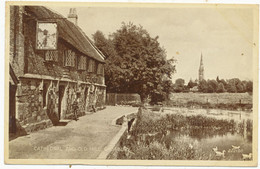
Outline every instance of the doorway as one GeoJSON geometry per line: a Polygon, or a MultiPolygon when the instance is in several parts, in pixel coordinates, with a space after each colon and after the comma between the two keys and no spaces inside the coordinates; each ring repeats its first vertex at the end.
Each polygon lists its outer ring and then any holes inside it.
{"type": "Polygon", "coordinates": [[[88,87],[85,88],[84,97],[84,101],[85,113],[87,111],[88,99],[87,101],[88,97],[88,87]]]}
{"type": "Polygon", "coordinates": [[[11,84],[10,82],[9,85],[9,133],[16,133],[16,107],[15,102],[16,104],[16,86],[11,84]]]}
{"type": "Polygon", "coordinates": [[[63,109],[62,105],[62,101],[64,96],[65,86],[63,85],[59,85],[59,95],[58,110],[58,117],[60,121],[62,117],[61,118],[62,111],[62,107],[63,109]]]}

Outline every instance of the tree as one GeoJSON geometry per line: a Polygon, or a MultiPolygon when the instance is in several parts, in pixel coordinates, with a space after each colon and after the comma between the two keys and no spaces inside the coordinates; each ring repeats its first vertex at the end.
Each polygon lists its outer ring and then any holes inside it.
{"type": "Polygon", "coordinates": [[[240,82],[236,85],[237,92],[239,93],[243,93],[245,91],[244,88],[243,84],[240,82]]]}
{"type": "Polygon", "coordinates": [[[115,51],[113,43],[111,39],[107,39],[101,31],[96,31],[96,33],[92,35],[93,37],[94,43],[101,52],[105,55],[106,59],[105,66],[104,65],[105,79],[107,80],[105,80],[107,88],[105,89],[109,92],[117,92],[123,87],[118,78],[117,78],[123,70],[119,67],[115,65],[117,65],[121,62],[121,58],[119,57],[118,56],[116,51],[115,51]]]}
{"type": "Polygon", "coordinates": [[[163,80],[161,86],[162,84],[161,88],[162,86],[162,90],[159,94],[159,92],[155,92],[150,94],[151,98],[151,102],[149,103],[154,104],[164,101],[167,100],[171,99],[169,97],[170,95],[173,91],[173,84],[171,80],[163,80]]]}
{"type": "Polygon", "coordinates": [[[205,93],[209,92],[208,91],[208,86],[207,81],[203,79],[203,80],[200,81],[198,87],[199,91],[205,93]]]}
{"type": "Polygon", "coordinates": [[[247,92],[252,93],[253,91],[253,82],[252,81],[248,81],[247,83],[246,90],[247,92]]]}
{"type": "Polygon", "coordinates": [[[190,78],[190,80],[187,86],[189,89],[194,87],[197,86],[197,83],[193,82],[190,78]]]}
{"type": "Polygon", "coordinates": [[[169,80],[163,80],[162,87],[164,88],[162,89],[165,99],[165,100],[169,100],[170,98],[169,99],[170,92],[171,94],[174,90],[173,89],[173,85],[172,80],[168,79],[169,80]]]}
{"type": "Polygon", "coordinates": [[[213,93],[216,92],[218,86],[218,82],[215,80],[208,80],[207,84],[208,82],[208,91],[209,93],[213,93]]]}
{"type": "Polygon", "coordinates": [[[218,93],[222,93],[226,91],[224,87],[224,84],[220,82],[218,85],[216,92],[218,93]]]}
{"type": "MultiPolygon", "coordinates": [[[[150,95],[152,97],[158,97],[158,93],[159,94],[163,93],[164,79],[171,79],[172,75],[175,71],[174,59],[166,59],[166,53],[165,49],[161,47],[158,41],[158,37],[153,38],[142,26],[137,26],[131,23],[127,24],[123,23],[121,28],[112,34],[107,43],[109,44],[97,42],[94,37],[95,44],[101,44],[107,52],[114,51],[106,49],[112,47],[116,53],[115,56],[110,59],[110,55],[106,61],[109,71],[109,73],[105,72],[106,76],[106,80],[108,92],[119,92],[123,93],[126,92],[137,93],[140,95],[142,102],[150,95]]],[[[103,37],[99,33],[98,36],[103,37]]],[[[103,41],[107,41],[103,39],[103,41]]]]}
{"type": "Polygon", "coordinates": [[[238,78],[233,78],[228,80],[227,81],[227,91],[231,93],[235,93],[238,92],[237,87],[241,82],[238,78]]]}
{"type": "Polygon", "coordinates": [[[180,78],[176,79],[174,86],[174,91],[178,93],[181,92],[183,92],[185,87],[184,84],[185,84],[185,80],[180,78]]]}
{"type": "Polygon", "coordinates": [[[227,88],[227,82],[223,79],[222,79],[218,82],[221,83],[224,85],[225,91],[227,88]]]}

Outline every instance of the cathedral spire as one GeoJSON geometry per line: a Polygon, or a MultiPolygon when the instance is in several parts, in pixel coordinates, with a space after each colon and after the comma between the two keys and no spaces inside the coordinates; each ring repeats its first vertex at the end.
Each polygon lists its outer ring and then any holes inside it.
{"type": "Polygon", "coordinates": [[[204,71],[203,60],[203,56],[201,52],[201,57],[199,71],[199,81],[202,81],[204,78],[204,71]]]}
{"type": "Polygon", "coordinates": [[[201,52],[201,55],[200,66],[202,65],[203,67],[203,56],[201,52]]]}

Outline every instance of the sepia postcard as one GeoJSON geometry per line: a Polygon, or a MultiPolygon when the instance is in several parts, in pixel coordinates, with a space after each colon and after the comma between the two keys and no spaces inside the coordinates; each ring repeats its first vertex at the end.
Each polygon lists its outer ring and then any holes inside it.
{"type": "Polygon", "coordinates": [[[6,2],[6,11],[5,90],[5,164],[73,164],[106,165],[211,166],[258,166],[258,102],[259,8],[257,4],[198,4],[152,3],[38,2],[14,2],[6,2]]]}

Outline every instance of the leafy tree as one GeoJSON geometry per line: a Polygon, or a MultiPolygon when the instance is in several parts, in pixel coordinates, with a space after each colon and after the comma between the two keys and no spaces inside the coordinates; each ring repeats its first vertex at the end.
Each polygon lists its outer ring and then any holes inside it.
{"type": "Polygon", "coordinates": [[[100,31],[99,30],[91,36],[93,36],[93,41],[94,39],[95,46],[97,46],[100,51],[107,57],[105,58],[115,59],[116,55],[117,55],[115,50],[114,47],[113,43],[111,39],[107,39],[104,34],[100,31]]]}
{"type": "Polygon", "coordinates": [[[241,83],[243,87],[244,91],[242,92],[247,92],[247,85],[248,81],[244,80],[241,82],[241,83]]]}
{"type": "Polygon", "coordinates": [[[97,31],[94,35],[93,33],[93,38],[95,46],[97,46],[100,51],[105,55],[106,59],[105,66],[104,65],[105,79],[107,80],[105,80],[107,87],[107,91],[110,92],[117,92],[120,88],[121,87],[122,88],[124,84],[121,84],[119,80],[116,80],[119,75],[120,77],[120,73],[124,71],[119,67],[115,65],[117,65],[121,62],[121,58],[119,57],[118,56],[116,51],[115,51],[113,43],[111,39],[107,39],[101,31],[97,31]]]}
{"type": "Polygon", "coordinates": [[[203,80],[199,82],[198,88],[200,92],[207,93],[208,91],[208,86],[207,81],[203,79],[203,80]]]}
{"type": "Polygon", "coordinates": [[[172,75],[175,71],[174,59],[166,60],[166,53],[165,49],[161,47],[158,41],[158,37],[153,38],[142,26],[137,26],[131,23],[127,24],[123,23],[121,28],[112,34],[109,39],[103,38],[102,34],[97,33],[93,36],[100,38],[94,38],[95,44],[103,46],[103,50],[108,53],[112,53],[112,59],[110,56],[106,59],[106,63],[108,72],[105,72],[106,76],[107,92],[120,92],[122,93],[127,92],[138,93],[143,101],[150,95],[152,99],[156,100],[161,94],[166,92],[169,89],[164,89],[165,84],[165,78],[170,80],[172,75]],[[101,42],[97,40],[103,39],[101,42]]]}
{"type": "Polygon", "coordinates": [[[175,90],[173,90],[173,85],[172,80],[168,79],[169,80],[163,80],[162,87],[163,87],[162,91],[163,89],[163,93],[165,97],[165,100],[169,100],[170,98],[169,99],[170,93],[171,93],[175,90]]]}
{"type": "Polygon", "coordinates": [[[247,83],[246,90],[248,92],[253,92],[253,82],[252,81],[248,81],[247,83]]]}
{"type": "Polygon", "coordinates": [[[208,80],[207,84],[208,82],[208,92],[211,93],[216,92],[218,86],[218,82],[215,80],[208,80]]]}
{"type": "Polygon", "coordinates": [[[171,80],[163,80],[162,83],[162,90],[159,94],[159,92],[155,92],[150,94],[151,98],[151,99],[150,103],[152,104],[156,104],[156,103],[160,102],[171,99],[169,97],[170,95],[173,91],[173,84],[171,80]]]}
{"type": "Polygon", "coordinates": [[[178,93],[179,92],[183,92],[185,88],[185,84],[184,86],[185,82],[185,80],[181,78],[177,78],[179,79],[176,79],[174,86],[174,91],[178,93]]]}
{"type": "Polygon", "coordinates": [[[192,88],[198,85],[196,84],[198,83],[193,82],[190,78],[190,80],[187,86],[188,88],[192,88]]]}
{"type": "Polygon", "coordinates": [[[227,82],[223,79],[222,79],[218,82],[223,84],[225,89],[227,89],[227,82]]]}
{"type": "Polygon", "coordinates": [[[238,93],[242,93],[245,92],[243,84],[240,82],[236,85],[236,88],[238,93]]]}
{"type": "Polygon", "coordinates": [[[236,93],[237,91],[236,86],[233,84],[228,84],[227,87],[227,91],[231,93],[236,93]]]}
{"type": "Polygon", "coordinates": [[[216,92],[218,93],[222,93],[226,91],[224,86],[223,83],[220,82],[218,85],[216,92]]]}
{"type": "Polygon", "coordinates": [[[238,92],[237,87],[238,84],[242,82],[237,78],[233,78],[228,80],[227,81],[227,91],[231,93],[235,93],[238,92]]]}

